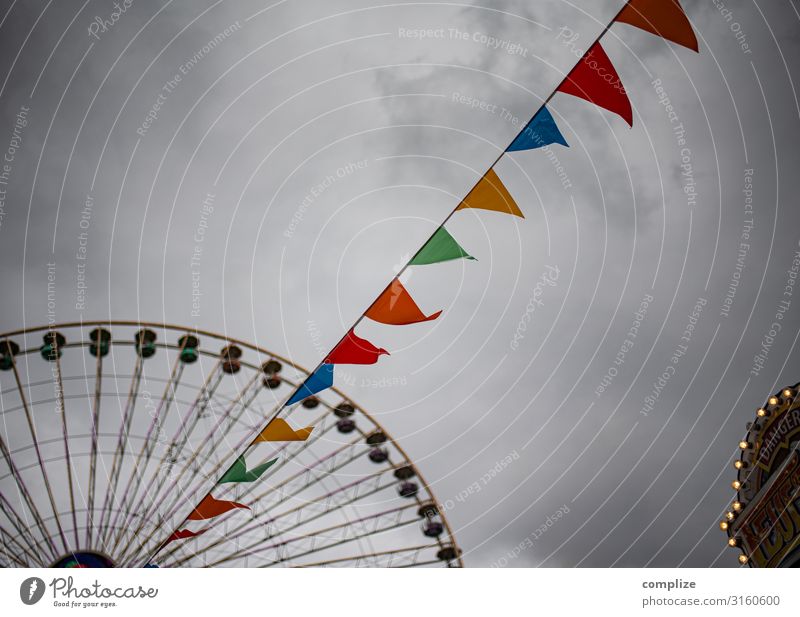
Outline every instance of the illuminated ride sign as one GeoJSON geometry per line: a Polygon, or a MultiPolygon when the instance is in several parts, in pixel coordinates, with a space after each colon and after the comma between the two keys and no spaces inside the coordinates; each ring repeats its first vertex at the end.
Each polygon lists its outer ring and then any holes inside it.
{"type": "Polygon", "coordinates": [[[739,444],[742,456],[733,463],[739,475],[732,485],[737,492],[737,496],[719,527],[728,533],[728,544],[741,550],[738,562],[756,567],[800,567],[800,400],[798,384],[770,397],[766,405],[758,410],[756,420],[748,425],[748,434],[739,444]]]}

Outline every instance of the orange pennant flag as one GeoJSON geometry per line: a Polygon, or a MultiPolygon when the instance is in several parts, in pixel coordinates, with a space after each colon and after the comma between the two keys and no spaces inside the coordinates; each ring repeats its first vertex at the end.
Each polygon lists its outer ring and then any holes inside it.
{"type": "Polygon", "coordinates": [[[187,520],[201,520],[213,518],[235,509],[251,509],[243,504],[231,501],[218,500],[209,494],[199,503],[187,518],[187,520]]]}
{"type": "Polygon", "coordinates": [[[428,317],[421,311],[409,293],[396,277],[390,285],[367,311],[365,316],[377,322],[389,325],[406,325],[428,321],[438,318],[442,311],[438,311],[428,317]]]}
{"type": "Polygon", "coordinates": [[[524,218],[523,214],[493,169],[490,169],[458,206],[457,210],[472,208],[481,209],[505,213],[524,218]]]}
{"type": "Polygon", "coordinates": [[[294,430],[283,418],[276,418],[268,424],[254,441],[253,443],[264,442],[291,441],[306,441],[315,427],[307,427],[294,430]]]}
{"type": "Polygon", "coordinates": [[[698,43],[691,25],[678,0],[630,0],[617,18],[617,21],[629,24],[698,52],[698,43]]]}

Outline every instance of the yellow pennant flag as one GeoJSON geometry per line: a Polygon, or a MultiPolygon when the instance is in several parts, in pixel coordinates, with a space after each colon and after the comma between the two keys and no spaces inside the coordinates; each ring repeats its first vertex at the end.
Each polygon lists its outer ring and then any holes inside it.
{"type": "Polygon", "coordinates": [[[475,187],[459,205],[457,210],[472,208],[494,211],[513,215],[523,218],[525,217],[493,169],[490,169],[475,187]]]}
{"type": "Polygon", "coordinates": [[[261,442],[288,441],[304,441],[308,439],[314,427],[306,427],[295,430],[284,420],[280,418],[276,418],[270,422],[254,441],[254,443],[261,442]]]}

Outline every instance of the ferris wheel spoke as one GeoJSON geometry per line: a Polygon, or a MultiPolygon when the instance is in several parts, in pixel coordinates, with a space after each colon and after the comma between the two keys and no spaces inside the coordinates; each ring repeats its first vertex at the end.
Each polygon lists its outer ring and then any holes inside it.
{"type": "Polygon", "coordinates": [[[14,462],[6,445],[4,439],[0,438],[0,450],[6,463],[9,467],[10,473],[14,478],[18,491],[23,497],[36,524],[50,548],[53,558],[57,555],[58,551],[46,526],[43,518],[36,505],[35,501],[29,491],[23,479],[17,466],[14,462]]]}
{"type": "MultiPolygon", "coordinates": [[[[186,466],[191,465],[206,452],[205,458],[209,460],[214,456],[214,462],[210,471],[202,473],[205,480],[216,480],[216,474],[226,462],[230,464],[228,459],[220,454],[219,449],[235,426],[240,423],[242,417],[248,410],[262,389],[262,385],[259,381],[259,375],[255,375],[245,386],[226,411],[217,417],[217,423],[211,427],[199,445],[190,457],[186,466]],[[241,408],[238,413],[234,413],[237,406],[241,408]],[[223,422],[227,419],[227,425],[222,427],[223,422]]],[[[177,488],[180,477],[173,482],[171,488],[177,488]]],[[[275,406],[269,414],[278,410],[275,406]]],[[[177,498],[172,505],[176,505],[177,498]]]]}
{"type": "Polygon", "coordinates": [[[12,562],[20,567],[27,567],[34,565],[45,566],[42,562],[36,558],[24,547],[18,542],[12,533],[0,526],[0,538],[2,538],[2,549],[0,553],[5,557],[8,562],[12,562]],[[12,544],[16,545],[22,554],[27,555],[30,561],[27,561],[17,553],[10,550],[12,544]]]}
{"type": "Polygon", "coordinates": [[[288,556],[286,560],[292,560],[295,564],[299,558],[320,553],[332,548],[343,546],[345,540],[349,542],[354,542],[361,546],[365,544],[372,546],[372,537],[417,521],[413,519],[400,524],[406,511],[414,507],[414,503],[401,507],[353,520],[348,519],[340,525],[344,530],[338,540],[334,539],[326,545],[324,541],[330,532],[319,533],[323,542],[318,541],[317,530],[303,535],[292,536],[302,538],[300,551],[305,543],[305,554],[294,553],[288,556]]]}
{"type": "MultiPolygon", "coordinates": [[[[250,532],[268,527],[268,538],[272,539],[316,520],[328,514],[333,510],[356,503],[365,498],[376,494],[392,486],[392,484],[380,485],[380,478],[383,472],[370,475],[295,507],[271,517],[262,523],[251,525],[240,533],[226,539],[233,540],[245,535],[245,531],[250,532]],[[276,528],[276,523],[287,519],[293,515],[295,520],[283,528],[276,528]],[[362,485],[368,484],[373,481],[375,482],[375,487],[367,488],[365,492],[360,492],[362,485]],[[302,514],[307,511],[311,511],[311,515],[304,519],[302,514]],[[352,491],[352,496],[346,491],[352,491]]],[[[263,517],[268,511],[254,515],[253,520],[263,517]]],[[[251,548],[261,542],[261,537],[253,542],[248,548],[251,548]]]]}
{"type": "Polygon", "coordinates": [[[58,513],[48,473],[46,467],[44,466],[42,456],[37,437],[36,429],[33,420],[32,415],[17,367],[16,359],[12,357],[12,367],[18,393],[22,403],[34,447],[35,453],[41,469],[43,480],[53,514],[55,523],[65,551],[68,551],[68,544],[66,538],[58,513]]]}
{"type": "Polygon", "coordinates": [[[91,417],[92,425],[91,456],[89,464],[88,498],[87,501],[87,523],[86,546],[92,546],[93,529],[95,525],[94,512],[94,503],[96,484],[96,473],[98,444],[99,418],[101,401],[102,383],[102,353],[96,353],[96,368],[95,387],[93,405],[91,417]]]}
{"type": "Polygon", "coordinates": [[[16,536],[20,541],[25,543],[30,548],[38,547],[40,543],[36,541],[30,533],[25,522],[2,493],[0,491],[0,513],[2,513],[16,532],[16,536]]]}
{"type": "MultiPolygon", "coordinates": [[[[1,480],[17,474],[21,477],[21,473],[30,470],[40,468],[39,462],[32,462],[23,468],[13,467],[10,473],[0,477],[1,480]]],[[[9,456],[11,457],[24,451],[33,448],[33,445],[28,445],[9,452],[9,456]]],[[[45,464],[64,461],[62,456],[55,456],[43,460],[45,464]]],[[[45,529],[44,534],[46,539],[50,537],[46,532],[46,521],[54,517],[50,516],[42,519],[42,524],[41,529],[45,529]]],[[[53,438],[49,440],[39,441],[42,446],[60,441],[60,438],[53,438]]],[[[139,513],[128,511],[125,514],[130,518],[136,520],[140,518],[139,513]]],[[[92,434],[72,434],[73,438],[89,439],[92,434]]],[[[89,452],[73,455],[73,458],[82,457],[88,457],[92,455],[89,452]]],[[[59,552],[53,545],[52,550],[53,557],[56,558],[63,552],[59,552]]],[[[76,516],[88,512],[88,509],[76,509],[76,516]]],[[[29,526],[26,523],[22,522],[22,518],[19,514],[15,514],[25,529],[29,526]]],[[[100,537],[98,540],[104,549],[106,553],[110,553],[100,537]]],[[[83,526],[79,526],[79,531],[84,531],[88,528],[88,524],[83,526]]],[[[135,438],[144,441],[144,437],[140,436],[132,435],[131,438],[135,438]]],[[[0,492],[0,510],[2,510],[2,501],[4,497],[0,492]]],[[[109,453],[99,452],[100,455],[111,454],[109,453]]],[[[1,441],[0,446],[5,447],[1,441]]],[[[7,512],[7,517],[11,517],[7,512]]]]}
{"type": "MultiPolygon", "coordinates": [[[[175,515],[180,506],[175,507],[178,501],[183,500],[187,497],[193,497],[200,491],[201,487],[197,487],[192,490],[180,491],[180,494],[176,495],[172,508],[167,517],[175,515]]],[[[219,460],[205,475],[208,481],[215,481],[226,465],[230,465],[231,461],[227,460],[219,460]]],[[[201,445],[198,451],[205,447],[206,443],[210,439],[216,434],[222,420],[226,416],[224,414],[215,428],[211,430],[201,445]]],[[[252,441],[251,435],[246,435],[230,450],[237,453],[248,441],[252,441]]],[[[279,404],[273,408],[270,416],[282,408],[283,404],[279,404]]],[[[293,388],[299,385],[294,383],[287,379],[282,380],[293,388]]],[[[177,486],[177,481],[170,486],[170,493],[175,493],[179,491],[173,491],[177,486]]],[[[250,427],[250,434],[254,431],[256,427],[250,427]]],[[[214,448],[218,446],[221,441],[216,441],[214,448]]],[[[236,399],[237,403],[241,397],[241,393],[236,399]]]]}
{"type": "MultiPolygon", "coordinates": [[[[326,433],[332,427],[328,427],[316,433],[317,435],[303,442],[300,448],[295,449],[288,447],[292,444],[288,442],[279,448],[268,458],[263,460],[262,464],[277,457],[281,458],[280,462],[270,469],[269,475],[262,476],[262,479],[271,475],[277,470],[284,466],[326,433]],[[289,452],[289,456],[280,457],[280,453],[289,452]]],[[[217,464],[213,470],[205,475],[211,479],[215,479],[217,473],[221,470],[222,464],[217,464]]],[[[328,413],[324,413],[311,423],[315,426],[321,423],[324,427],[324,421],[328,413]]],[[[274,408],[270,414],[262,414],[266,417],[269,417],[283,407],[279,405],[274,408]]],[[[249,486],[242,494],[246,495],[255,488],[249,486]]],[[[222,494],[227,494],[231,488],[229,486],[222,494]]],[[[298,472],[301,475],[305,472],[298,472]]],[[[293,383],[291,387],[296,387],[293,383]]],[[[159,550],[163,549],[162,545],[159,550]]]]}
{"type": "MultiPolygon", "coordinates": [[[[263,390],[263,384],[260,379],[260,375],[257,373],[238,397],[231,409],[230,414],[238,403],[239,398],[245,400],[240,405],[241,409],[238,414],[232,416],[230,420],[222,431],[217,431],[215,427],[211,429],[201,445],[201,449],[206,443],[209,439],[215,438],[209,448],[209,455],[214,457],[214,468],[220,468],[223,464],[223,458],[218,451],[219,446],[223,443],[234,428],[242,422],[242,417],[248,412],[258,396],[263,390]]],[[[267,417],[277,411],[277,405],[275,405],[270,412],[259,412],[259,417],[267,417]]],[[[196,452],[199,456],[200,448],[196,452]]]]}
{"type": "MultiPolygon", "coordinates": [[[[167,468],[167,473],[158,473],[163,470],[166,462],[175,459],[188,441],[198,422],[198,415],[204,411],[223,377],[222,362],[218,359],[209,373],[194,402],[180,421],[180,426],[173,436],[169,447],[164,453],[154,473],[157,480],[156,488],[151,492],[147,487],[134,510],[138,510],[142,507],[147,496],[151,496],[147,509],[148,516],[154,506],[164,509],[158,498],[164,486],[165,481],[172,474],[172,467],[167,468]],[[190,427],[186,428],[187,421],[191,422],[190,427]]],[[[122,564],[136,539],[140,529],[135,529],[120,553],[122,564]]],[[[198,472],[193,465],[185,464],[180,471],[176,480],[170,485],[174,488],[188,470],[192,470],[192,477],[197,476],[198,472]]],[[[115,549],[120,546],[122,537],[118,537],[115,545],[115,549]]],[[[171,488],[165,493],[169,495],[171,488]]],[[[168,520],[170,515],[164,517],[168,520]]],[[[150,539],[146,540],[143,545],[150,539]]]]}
{"type": "Polygon", "coordinates": [[[0,533],[3,537],[3,552],[8,556],[13,556],[15,561],[24,567],[30,567],[35,566],[46,567],[45,563],[37,553],[37,548],[39,545],[35,543],[32,545],[26,542],[23,544],[20,539],[19,532],[15,527],[16,534],[10,531],[5,528],[0,526],[0,533]],[[14,553],[9,550],[11,544],[17,545],[20,553],[14,553]],[[26,558],[21,557],[24,554],[26,558]]]}
{"type": "MultiPolygon", "coordinates": [[[[225,438],[248,410],[263,387],[260,381],[261,376],[257,373],[244,385],[225,412],[219,416],[216,423],[206,435],[178,476],[171,484],[165,493],[165,497],[171,494],[175,495],[172,502],[165,510],[167,511],[165,518],[169,520],[179,510],[181,501],[186,501],[185,495],[188,491],[178,490],[180,481],[183,475],[203,452],[214,453],[225,438]],[[222,429],[222,424],[227,419],[227,426],[222,429]],[[236,412],[237,406],[241,409],[236,412]]],[[[214,480],[224,464],[230,465],[230,461],[218,459],[211,471],[202,473],[205,481],[214,480]]],[[[144,539],[132,554],[131,559],[136,558],[146,545],[153,539],[152,535],[144,539]]],[[[271,409],[270,415],[280,409],[280,404],[271,409]]],[[[156,552],[162,550],[166,545],[162,542],[156,552]]],[[[194,475],[200,475],[202,470],[198,469],[194,475]]],[[[192,495],[200,488],[196,487],[192,495]]]]}
{"type": "MultiPolygon", "coordinates": [[[[291,442],[286,442],[269,457],[256,464],[259,465],[278,457],[280,461],[268,470],[270,471],[261,476],[260,480],[264,480],[275,470],[279,470],[284,467],[287,463],[294,459],[298,452],[307,446],[309,443],[321,438],[330,428],[321,431],[314,437],[303,443],[303,447],[292,453],[289,447],[291,442]],[[288,456],[284,453],[291,452],[288,456]],[[281,452],[285,455],[281,457],[281,452]]],[[[301,471],[290,478],[272,488],[261,495],[262,496],[269,494],[274,489],[284,485],[293,478],[302,476],[305,471],[301,471]]],[[[176,546],[164,551],[162,559],[166,559],[174,553],[180,550],[180,547],[176,546]]],[[[322,421],[326,414],[322,414],[314,422],[315,425],[322,421]]],[[[236,532],[248,523],[242,523],[232,531],[236,532]]],[[[249,494],[255,486],[247,488],[244,494],[249,494]]],[[[221,495],[226,495],[229,491],[225,490],[221,495]]]]}
{"type": "MultiPolygon", "coordinates": [[[[283,492],[294,482],[299,480],[303,482],[299,487],[291,489],[293,492],[283,496],[278,503],[298,494],[312,484],[318,481],[318,477],[312,477],[314,469],[328,462],[329,468],[320,472],[321,475],[330,473],[336,463],[336,457],[343,452],[353,449],[361,439],[357,438],[344,444],[326,456],[319,458],[313,463],[309,465],[300,464],[301,469],[278,483],[269,487],[254,498],[255,502],[269,495],[275,495],[278,491],[283,492]]],[[[323,430],[315,437],[305,442],[298,448],[289,448],[289,442],[281,449],[266,457],[257,464],[265,463],[279,456],[282,451],[286,453],[270,470],[258,479],[262,481],[267,480],[294,461],[302,452],[306,451],[332,429],[333,424],[323,430]]],[[[254,483],[238,493],[240,498],[250,496],[261,484],[254,483]]],[[[224,496],[235,489],[230,485],[220,493],[224,496]]],[[[359,455],[357,455],[348,459],[342,464],[335,467],[339,469],[359,455]]]]}
{"type": "MultiPolygon", "coordinates": [[[[183,469],[167,489],[167,495],[175,490],[187,471],[194,465],[204,452],[214,452],[233,428],[238,420],[245,412],[259,391],[258,375],[254,375],[243,387],[234,399],[230,401],[226,410],[218,416],[216,422],[187,459],[183,469]],[[236,416],[232,415],[238,405],[243,409],[236,416]],[[222,425],[226,419],[230,420],[227,427],[222,430],[222,425]],[[251,397],[247,399],[247,394],[251,389],[254,390],[251,397]]],[[[184,445],[189,437],[189,433],[184,436],[184,445]]],[[[164,487],[162,482],[158,490],[164,487]]],[[[218,461],[215,466],[222,465],[218,461]]]]}
{"type": "Polygon", "coordinates": [[[294,515],[294,523],[287,527],[274,529],[269,537],[277,537],[289,531],[318,519],[336,509],[356,503],[366,498],[392,487],[394,483],[381,484],[380,480],[384,472],[380,471],[366,476],[317,498],[307,501],[300,505],[268,518],[268,524],[273,525],[294,515]],[[308,512],[312,513],[304,519],[303,515],[308,512]]]}
{"type": "Polygon", "coordinates": [[[200,421],[205,414],[210,402],[214,396],[223,378],[223,373],[219,368],[219,363],[212,372],[214,375],[214,381],[209,386],[208,382],[201,391],[199,403],[195,403],[189,410],[182,419],[180,425],[175,432],[171,440],[169,449],[162,458],[161,465],[168,460],[176,457],[183,450],[200,421]]]}
{"type": "Polygon", "coordinates": [[[75,492],[73,478],[73,463],[70,455],[69,438],[69,432],[67,419],[66,404],[64,398],[64,388],[61,373],[61,365],[60,358],[61,352],[56,336],[53,337],[54,345],[57,389],[61,419],[66,471],[71,509],[70,508],[75,544],[75,550],[80,549],[80,544],[75,503],[75,492]]]}
{"type": "Polygon", "coordinates": [[[330,565],[352,562],[358,563],[364,560],[382,557],[389,557],[390,561],[387,567],[409,567],[436,564],[440,563],[438,559],[421,562],[417,561],[418,556],[425,550],[438,548],[436,544],[430,544],[391,550],[375,552],[369,554],[344,557],[293,566],[298,568],[323,567],[330,565]],[[393,565],[391,560],[406,553],[410,555],[405,559],[411,559],[411,563],[404,565],[393,565]]]}
{"type": "MultiPolygon", "coordinates": [[[[141,515],[135,512],[126,511],[124,514],[132,520],[137,521],[141,520],[141,515]]],[[[95,547],[106,555],[111,555],[109,547],[101,543],[99,546],[95,547]]],[[[143,526],[149,529],[159,524],[151,520],[146,520],[143,526]]],[[[85,508],[79,508],[77,513],[83,518],[85,512],[85,508]]],[[[79,527],[79,533],[86,531],[86,525],[82,523],[79,527]]],[[[64,553],[59,554],[61,555],[56,555],[56,559],[63,557],[64,553]]],[[[66,554],[73,554],[72,550],[67,552],[66,554]]]]}
{"type": "MultiPolygon", "coordinates": [[[[167,383],[164,391],[154,414],[144,442],[135,462],[135,470],[132,478],[135,484],[132,494],[129,490],[130,482],[124,494],[124,501],[133,503],[137,498],[145,476],[148,472],[148,467],[156,444],[160,442],[166,420],[175,398],[175,393],[180,383],[185,368],[178,355],[175,360],[171,374],[171,378],[167,383]],[[144,463],[141,462],[144,456],[144,463]]],[[[149,491],[146,485],[141,500],[145,499],[149,491]]],[[[123,521],[121,529],[127,528],[123,521]]],[[[139,505],[130,509],[136,511],[139,505]]],[[[116,544],[121,540],[117,537],[116,544]]],[[[157,466],[154,475],[159,470],[157,466]]],[[[202,392],[198,396],[202,396],[202,392]]]]}
{"type": "MultiPolygon", "coordinates": [[[[358,453],[337,462],[334,457],[326,457],[313,464],[286,481],[278,485],[272,490],[267,490],[253,500],[256,504],[266,497],[275,494],[283,488],[290,486],[291,480],[299,479],[305,477],[302,484],[292,489],[292,492],[281,494],[278,500],[268,506],[262,506],[270,510],[277,508],[292,499],[300,495],[312,486],[321,482],[323,478],[343,469],[349,464],[359,459],[364,453],[358,453]],[[327,462],[329,466],[313,474],[313,469],[322,462],[327,462]]],[[[339,449],[334,455],[344,452],[353,450],[358,446],[357,441],[339,449]]]]}
{"type": "MultiPolygon", "coordinates": [[[[304,468],[277,485],[270,487],[255,498],[253,504],[267,496],[272,496],[298,479],[306,478],[301,486],[295,488],[291,493],[284,495],[275,503],[270,505],[270,509],[273,510],[290,499],[300,494],[311,486],[321,482],[324,477],[331,476],[334,472],[342,469],[348,464],[361,457],[362,453],[355,454],[337,463],[337,456],[347,450],[351,450],[367,435],[359,428],[359,436],[327,455],[318,459],[310,465],[300,464],[304,468]],[[327,462],[327,467],[320,475],[312,476],[312,469],[327,462]]],[[[252,527],[249,521],[238,525],[231,533],[238,537],[258,527],[252,527]]],[[[290,458],[293,458],[306,451],[310,444],[310,440],[303,443],[303,447],[296,450],[290,458]]],[[[336,425],[333,424],[318,433],[315,439],[319,439],[336,425]]],[[[165,554],[165,558],[180,549],[176,546],[165,554]]],[[[216,541],[208,548],[212,548],[224,542],[225,538],[216,541]]],[[[396,468],[391,467],[379,472],[370,477],[381,476],[385,471],[396,468]]],[[[242,494],[246,495],[256,488],[255,483],[242,494]]],[[[317,422],[329,416],[327,412],[318,417],[317,422]]],[[[270,469],[271,474],[275,467],[270,469]]],[[[288,442],[283,448],[288,447],[288,442]]]]}
{"type": "MultiPolygon", "coordinates": [[[[346,449],[351,448],[361,440],[357,438],[353,441],[344,445],[329,455],[318,460],[312,466],[306,466],[302,469],[280,483],[271,487],[256,497],[252,501],[256,502],[268,495],[272,495],[288,486],[294,481],[308,476],[314,467],[332,458],[346,449]]],[[[319,477],[313,478],[280,499],[271,507],[276,507],[302,492],[311,485],[319,481],[319,477]]],[[[303,447],[296,449],[291,455],[283,459],[269,470],[271,474],[274,468],[279,468],[294,459],[301,452],[312,445],[307,442],[303,442],[303,447]]],[[[288,449],[289,443],[287,442],[275,453],[261,462],[263,463],[274,458],[282,450],[288,449]]],[[[248,526],[249,522],[243,522],[233,529],[231,533],[236,534],[248,526]]],[[[315,436],[317,441],[334,426],[332,425],[315,436]]],[[[342,468],[348,463],[359,457],[354,456],[338,466],[337,470],[342,468]]],[[[242,496],[248,495],[256,488],[255,484],[243,492],[242,496]]],[[[165,558],[178,549],[169,550],[164,554],[165,558]]],[[[211,548],[226,540],[222,539],[216,542],[211,548]]],[[[270,476],[266,474],[259,479],[266,479],[270,476]]],[[[230,488],[222,493],[222,497],[229,492],[230,488]]],[[[326,413],[317,420],[323,420],[326,413]]],[[[330,473],[329,470],[322,473],[330,473]]]]}
{"type": "MultiPolygon", "coordinates": [[[[179,354],[175,359],[171,372],[171,376],[165,387],[164,391],[150,423],[145,439],[135,459],[133,471],[123,492],[121,510],[124,510],[129,501],[133,502],[137,495],[147,468],[154,446],[170,408],[173,397],[172,393],[180,382],[184,367],[179,354]],[[131,485],[135,483],[135,487],[131,495],[131,485]],[[145,463],[142,467],[142,457],[145,457],[145,463]],[[152,439],[154,430],[156,434],[156,439],[152,439]],[[166,408],[162,410],[166,402],[166,408]]],[[[118,520],[115,516],[114,525],[118,527],[118,533],[113,542],[114,549],[119,545],[124,531],[128,527],[123,523],[118,525],[118,520]]]]}
{"type": "Polygon", "coordinates": [[[153,474],[153,480],[157,482],[156,487],[152,492],[146,487],[135,509],[137,510],[143,506],[146,499],[151,496],[147,507],[149,512],[153,505],[159,505],[158,497],[163,487],[164,479],[159,472],[166,469],[165,477],[171,475],[173,466],[195,427],[197,423],[199,414],[203,413],[210,399],[222,379],[222,373],[219,369],[221,363],[217,362],[214,367],[209,373],[205,382],[195,400],[181,419],[179,428],[174,433],[153,474]],[[190,424],[190,429],[185,428],[188,420],[190,424]],[[165,466],[169,461],[169,467],[165,466]]]}
{"type": "MultiPolygon", "coordinates": [[[[311,539],[312,547],[295,553],[283,553],[282,549],[293,541],[287,540],[281,543],[249,551],[248,555],[256,554],[271,549],[276,550],[276,556],[267,563],[260,565],[261,568],[273,566],[330,549],[348,544],[385,531],[389,531],[410,525],[419,521],[414,518],[402,520],[402,511],[398,512],[382,513],[371,517],[376,523],[375,531],[371,530],[360,533],[355,533],[350,537],[336,539],[326,544],[322,541],[314,541],[319,537],[312,534],[297,537],[297,541],[311,539]],[[387,524],[383,527],[379,525],[382,520],[387,524]]],[[[208,564],[208,568],[217,566],[245,556],[240,553],[228,556],[208,564]]],[[[343,525],[344,529],[350,529],[349,525],[343,525]]]]}
{"type": "Polygon", "coordinates": [[[265,546],[259,546],[246,550],[242,550],[204,565],[209,568],[233,561],[273,551],[276,557],[258,567],[275,565],[317,553],[387,531],[406,526],[419,520],[415,518],[404,520],[402,516],[417,505],[409,504],[317,530],[311,533],[295,535],[286,540],[265,546]],[[292,546],[298,547],[294,553],[287,550],[292,546]],[[331,535],[344,529],[342,536],[331,535]],[[360,531],[355,527],[361,527],[360,531]]]}
{"type": "MultiPolygon", "coordinates": [[[[155,491],[151,508],[156,505],[163,510],[169,511],[181,497],[182,492],[179,485],[188,470],[192,473],[187,483],[192,484],[195,478],[202,475],[201,465],[197,460],[207,444],[211,441],[225,420],[230,420],[229,429],[234,425],[238,417],[231,418],[234,410],[257,381],[259,375],[255,375],[241,388],[233,399],[226,401],[227,409],[217,420],[216,424],[206,435],[184,463],[181,469],[166,489],[162,498],[161,495],[164,485],[170,474],[163,474],[155,491]],[[165,507],[162,500],[167,499],[171,494],[175,496],[170,505],[165,507]]],[[[202,403],[199,413],[195,415],[194,421],[189,431],[193,431],[199,421],[199,416],[209,404],[214,396],[223,374],[219,359],[215,368],[219,368],[218,377],[202,403]]],[[[149,536],[145,541],[139,544],[137,551],[151,540],[153,536],[149,536]]],[[[123,554],[127,553],[132,546],[133,538],[124,549],[123,554]]],[[[242,414],[250,403],[251,399],[244,403],[242,414]]],[[[188,440],[190,435],[187,433],[184,437],[184,445],[188,440]]],[[[257,387],[253,397],[259,392],[257,387]]],[[[164,518],[170,519],[171,513],[164,518]]]]}
{"type": "Polygon", "coordinates": [[[116,447],[112,461],[112,467],[100,517],[101,525],[97,535],[105,545],[110,540],[109,529],[111,522],[111,513],[114,508],[114,503],[117,498],[116,492],[122,468],[122,464],[125,454],[135,406],[140,386],[143,366],[141,357],[137,354],[136,361],[121,421],[116,447]]]}
{"type": "MultiPolygon", "coordinates": [[[[349,538],[345,538],[326,544],[319,546],[313,546],[312,548],[296,553],[283,555],[278,559],[274,560],[270,563],[264,564],[257,567],[270,567],[282,563],[321,553],[326,550],[343,546],[383,532],[386,532],[406,527],[414,523],[419,522],[415,519],[399,520],[402,517],[394,517],[392,518],[399,519],[382,527],[378,527],[375,531],[369,531],[354,535],[349,538]]],[[[312,543],[315,538],[312,535],[312,543]]]]}
{"type": "Polygon", "coordinates": [[[42,545],[46,546],[47,539],[43,538],[41,541],[37,541],[30,532],[25,522],[8,501],[2,493],[0,493],[0,510],[8,520],[16,533],[9,535],[17,545],[21,547],[25,546],[33,552],[29,552],[23,548],[24,552],[29,555],[34,563],[44,564],[41,559],[37,554],[41,555],[42,545]]]}
{"type": "MultiPolygon", "coordinates": [[[[328,412],[325,412],[312,422],[312,426],[322,425],[322,430],[318,431],[307,440],[301,443],[300,447],[296,449],[290,447],[291,443],[287,442],[269,457],[264,459],[262,462],[266,462],[283,452],[289,452],[288,456],[282,457],[280,462],[270,469],[268,474],[261,478],[269,477],[311,446],[325,434],[332,429],[333,425],[324,426],[324,422],[328,416],[328,412]]],[[[283,408],[282,404],[272,409],[272,412],[264,417],[278,417],[275,413],[283,408]]],[[[335,457],[339,451],[335,452],[318,460],[314,465],[318,464],[331,457],[335,457]]],[[[214,474],[221,470],[221,465],[218,465],[209,475],[215,477],[214,474]]],[[[243,494],[246,495],[256,488],[255,484],[245,490],[243,494]]],[[[342,450],[358,442],[359,438],[352,442],[341,447],[342,450]]],[[[296,388],[298,384],[294,384],[284,379],[292,388],[296,388]]],[[[363,438],[365,435],[359,428],[359,432],[363,438]]],[[[231,486],[222,493],[230,492],[231,486]]],[[[298,475],[302,475],[305,471],[298,472],[298,475]]],[[[330,411],[332,407],[326,405],[330,411]]],[[[273,492],[271,487],[268,492],[273,492]]]]}
{"type": "MultiPolygon", "coordinates": [[[[124,453],[124,449],[127,442],[125,436],[129,433],[132,414],[126,413],[123,418],[123,425],[120,430],[118,441],[117,449],[114,454],[114,459],[110,476],[110,488],[115,487],[118,479],[121,468],[121,457],[124,453]]],[[[114,496],[112,492],[108,490],[104,502],[102,513],[102,521],[103,527],[110,522],[109,512],[108,507],[109,503],[109,499],[113,500],[114,496]]],[[[129,395],[129,402],[126,408],[126,412],[130,405],[130,401],[139,385],[138,372],[132,376],[133,381],[129,395]]],[[[189,405],[189,401],[180,401],[184,404],[189,405]]],[[[167,379],[162,382],[168,383],[167,379]]],[[[117,529],[125,527],[114,527],[117,529]]],[[[104,542],[109,539],[105,538],[104,542]]]]}
{"type": "MultiPolygon", "coordinates": [[[[322,479],[335,473],[363,456],[363,451],[352,454],[357,448],[364,435],[362,431],[359,436],[309,465],[304,465],[302,470],[289,477],[279,484],[269,488],[255,497],[254,502],[259,502],[267,496],[271,496],[290,485],[293,481],[306,477],[302,484],[290,493],[282,495],[275,503],[269,505],[268,509],[273,510],[315,484],[320,483],[322,479]],[[337,460],[340,454],[346,452],[352,453],[343,460],[337,460]],[[319,466],[326,466],[315,476],[313,470],[319,466]]],[[[373,475],[380,475],[389,469],[384,469],[373,475]]],[[[298,455],[302,450],[297,451],[298,455]]]]}

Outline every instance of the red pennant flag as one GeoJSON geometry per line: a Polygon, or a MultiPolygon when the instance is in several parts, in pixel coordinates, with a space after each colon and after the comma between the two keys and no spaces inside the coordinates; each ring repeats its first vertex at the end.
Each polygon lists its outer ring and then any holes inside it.
{"type": "Polygon", "coordinates": [[[631,105],[624,87],[618,75],[606,53],[598,41],[586,53],[557,90],[586,100],[621,116],[632,127],[632,112],[631,105]]]}
{"type": "Polygon", "coordinates": [[[440,315],[442,311],[438,311],[428,317],[421,311],[409,293],[396,277],[390,285],[367,311],[364,315],[377,322],[389,325],[406,325],[434,320],[440,315]]]}
{"type": "Polygon", "coordinates": [[[187,518],[187,520],[201,520],[213,518],[231,510],[239,508],[244,509],[251,509],[243,504],[231,501],[216,500],[213,496],[207,495],[196,507],[187,518]]]}
{"type": "Polygon", "coordinates": [[[207,528],[200,530],[196,532],[193,532],[187,529],[177,530],[166,540],[165,545],[169,543],[177,540],[195,537],[201,535],[209,529],[207,528]]]}
{"type": "Polygon", "coordinates": [[[373,344],[359,337],[351,330],[344,338],[334,349],[326,359],[325,363],[336,364],[375,364],[382,354],[390,355],[385,349],[375,347],[373,344]]]}
{"type": "Polygon", "coordinates": [[[678,0],[630,0],[617,18],[618,22],[629,24],[698,52],[698,43],[691,25],[678,0]]]}

